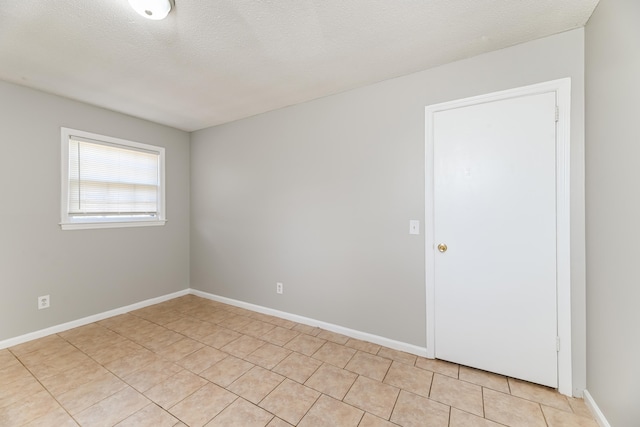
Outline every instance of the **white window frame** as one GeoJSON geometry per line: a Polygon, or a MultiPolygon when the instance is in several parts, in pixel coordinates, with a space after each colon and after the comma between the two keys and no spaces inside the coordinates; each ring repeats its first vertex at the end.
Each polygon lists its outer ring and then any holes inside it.
{"type": "Polygon", "coordinates": [[[160,226],[166,224],[165,197],[165,148],[107,136],[69,128],[61,127],[61,220],[60,225],[63,230],[131,227],[152,226],[160,226]],[[113,145],[126,148],[148,151],[159,154],[159,185],[157,215],[154,219],[144,218],[136,218],[132,216],[112,216],[100,218],[93,217],[85,218],[76,217],[69,215],[69,141],[71,137],[77,137],[108,145],[113,145]]]}

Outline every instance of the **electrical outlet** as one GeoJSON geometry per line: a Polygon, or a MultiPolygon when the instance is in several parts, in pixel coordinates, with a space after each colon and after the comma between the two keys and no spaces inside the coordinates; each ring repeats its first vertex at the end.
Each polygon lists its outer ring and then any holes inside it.
{"type": "Polygon", "coordinates": [[[48,295],[44,295],[46,296],[39,296],[38,299],[38,309],[45,309],[50,307],[50,296],[48,295]]]}
{"type": "Polygon", "coordinates": [[[276,285],[276,290],[277,294],[283,294],[283,283],[279,282],[277,282],[276,285]]]}

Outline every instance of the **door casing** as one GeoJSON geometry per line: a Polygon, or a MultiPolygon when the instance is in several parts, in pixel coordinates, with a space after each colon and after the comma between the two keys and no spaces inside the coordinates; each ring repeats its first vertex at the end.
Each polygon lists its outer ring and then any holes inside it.
{"type": "Polygon", "coordinates": [[[558,389],[561,394],[572,395],[571,317],[570,235],[570,130],[571,78],[556,80],[433,105],[427,106],[425,110],[425,249],[426,306],[427,358],[435,357],[435,286],[434,272],[436,243],[434,239],[434,178],[433,174],[434,156],[433,117],[435,112],[529,95],[552,92],[556,93],[558,112],[556,148],[556,199],[557,311],[559,345],[558,354],[558,389]]]}

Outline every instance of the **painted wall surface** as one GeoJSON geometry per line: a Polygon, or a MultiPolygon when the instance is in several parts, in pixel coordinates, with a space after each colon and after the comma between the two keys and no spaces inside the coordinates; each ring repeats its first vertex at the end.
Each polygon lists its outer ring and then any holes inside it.
{"type": "Polygon", "coordinates": [[[602,0],[586,26],[586,111],[587,219],[586,223],[587,243],[587,307],[588,339],[587,356],[588,366],[587,388],[612,426],[640,426],[640,400],[637,389],[640,378],[640,311],[638,305],[640,294],[639,244],[640,240],[640,200],[638,196],[640,145],[640,123],[638,106],[640,102],[640,52],[638,48],[640,3],[634,0],[602,0]]]}
{"type": "Polygon", "coordinates": [[[189,280],[189,135],[184,132],[4,82],[0,82],[0,134],[2,150],[0,157],[0,192],[3,202],[0,211],[0,340],[14,337],[41,329],[188,288],[189,280]],[[166,148],[167,212],[168,223],[162,227],[152,227],[61,231],[60,226],[61,126],[162,146],[166,148]],[[37,311],[37,296],[49,294],[51,298],[51,308],[37,311]]]}
{"type": "Polygon", "coordinates": [[[191,144],[191,288],[328,322],[423,347],[426,343],[425,251],[423,235],[409,235],[409,219],[419,219],[424,226],[425,185],[424,148],[424,107],[428,105],[565,77],[572,77],[571,177],[572,181],[572,273],[574,353],[574,388],[580,393],[585,383],[584,236],[584,31],[579,29],[325,98],[192,133],[191,144]],[[284,282],[284,295],[276,295],[275,282],[284,282]]]}

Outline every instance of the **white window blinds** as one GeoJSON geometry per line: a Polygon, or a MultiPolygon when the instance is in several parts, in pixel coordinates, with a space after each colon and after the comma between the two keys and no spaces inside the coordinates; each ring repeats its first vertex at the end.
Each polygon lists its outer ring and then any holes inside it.
{"type": "Polygon", "coordinates": [[[69,215],[84,215],[93,216],[131,215],[156,216],[158,212],[159,178],[159,154],[151,152],[90,141],[72,137],[69,141],[69,215]]]}
{"type": "Polygon", "coordinates": [[[163,225],[166,221],[165,215],[164,164],[164,148],[61,127],[62,141],[62,182],[61,225],[63,229],[72,229],[163,225]]]}

